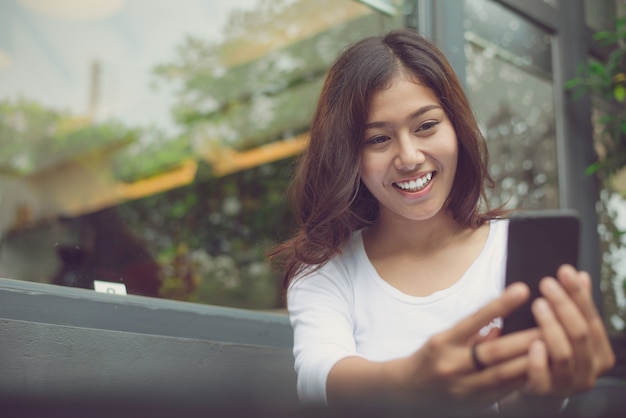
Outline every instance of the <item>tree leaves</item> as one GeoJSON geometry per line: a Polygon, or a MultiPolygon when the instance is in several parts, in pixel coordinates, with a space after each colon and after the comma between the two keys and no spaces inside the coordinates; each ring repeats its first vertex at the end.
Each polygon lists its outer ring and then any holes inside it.
{"type": "Polygon", "coordinates": [[[604,102],[603,114],[597,121],[600,128],[600,138],[596,138],[601,144],[604,151],[598,161],[586,168],[587,175],[596,174],[605,179],[609,177],[626,166],[626,109],[625,105],[626,99],[626,17],[621,17],[616,20],[616,29],[611,31],[601,31],[594,34],[593,39],[606,47],[610,47],[611,51],[603,60],[593,59],[578,68],[578,76],[564,83],[564,88],[573,91],[573,97],[578,98],[585,94],[590,94],[604,102]]]}

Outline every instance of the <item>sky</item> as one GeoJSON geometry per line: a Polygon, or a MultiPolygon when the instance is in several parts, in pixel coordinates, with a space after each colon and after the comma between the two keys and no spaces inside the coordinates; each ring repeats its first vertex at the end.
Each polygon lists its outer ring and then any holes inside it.
{"type": "Polygon", "coordinates": [[[234,8],[252,8],[258,0],[1,0],[0,5],[0,100],[23,98],[36,100],[47,106],[81,115],[89,110],[90,64],[97,60],[101,67],[101,81],[97,121],[116,117],[134,127],[154,124],[166,130],[174,129],[169,114],[172,92],[163,87],[157,90],[151,87],[151,70],[155,65],[172,61],[176,48],[188,34],[219,42],[229,11],[234,8]]]}

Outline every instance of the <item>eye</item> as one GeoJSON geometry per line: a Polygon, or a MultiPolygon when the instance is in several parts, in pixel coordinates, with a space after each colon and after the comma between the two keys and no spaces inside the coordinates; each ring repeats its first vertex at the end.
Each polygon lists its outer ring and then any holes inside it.
{"type": "Polygon", "coordinates": [[[432,121],[427,121],[422,124],[417,128],[416,132],[423,131],[427,131],[432,129],[437,125],[439,124],[439,121],[431,120],[432,121]]]}
{"type": "Polygon", "coordinates": [[[377,135],[379,136],[376,136],[367,140],[366,143],[369,145],[374,145],[381,144],[388,141],[390,138],[390,137],[382,135],[377,135]]]}

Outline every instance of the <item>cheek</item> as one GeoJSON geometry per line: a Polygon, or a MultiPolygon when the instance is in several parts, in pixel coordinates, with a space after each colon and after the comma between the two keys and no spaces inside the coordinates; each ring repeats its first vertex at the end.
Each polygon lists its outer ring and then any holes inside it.
{"type": "Polygon", "coordinates": [[[456,136],[452,133],[449,140],[447,145],[442,151],[446,157],[448,164],[452,164],[456,168],[458,163],[459,149],[459,144],[456,136]]]}
{"type": "Polygon", "coordinates": [[[360,171],[360,175],[362,180],[366,185],[371,184],[373,180],[380,172],[380,168],[378,163],[376,159],[367,156],[363,156],[361,160],[360,171]]]}
{"type": "Polygon", "coordinates": [[[458,164],[459,153],[458,152],[458,147],[455,146],[451,148],[449,154],[449,158],[450,164],[454,165],[455,169],[458,164]]]}
{"type": "Polygon", "coordinates": [[[453,187],[459,170],[459,153],[457,148],[453,148],[449,154],[448,161],[447,165],[448,165],[449,180],[452,185],[449,187],[453,187]]]}

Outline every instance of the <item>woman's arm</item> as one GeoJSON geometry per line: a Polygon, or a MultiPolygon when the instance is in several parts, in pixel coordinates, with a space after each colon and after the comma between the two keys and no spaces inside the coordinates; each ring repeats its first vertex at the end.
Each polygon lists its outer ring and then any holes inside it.
{"type": "Polygon", "coordinates": [[[374,362],[358,357],[347,357],[337,362],[330,371],[327,381],[327,400],[330,405],[348,402],[416,402],[436,406],[447,406],[452,401],[483,408],[519,389],[526,383],[528,360],[527,354],[531,343],[539,338],[539,329],[533,329],[497,338],[485,338],[480,341],[479,351],[481,360],[486,366],[483,370],[477,370],[471,355],[471,346],[476,343],[479,330],[494,318],[504,317],[527,300],[529,292],[524,284],[508,286],[502,295],[450,329],[434,336],[411,356],[384,362],[374,362]]]}

